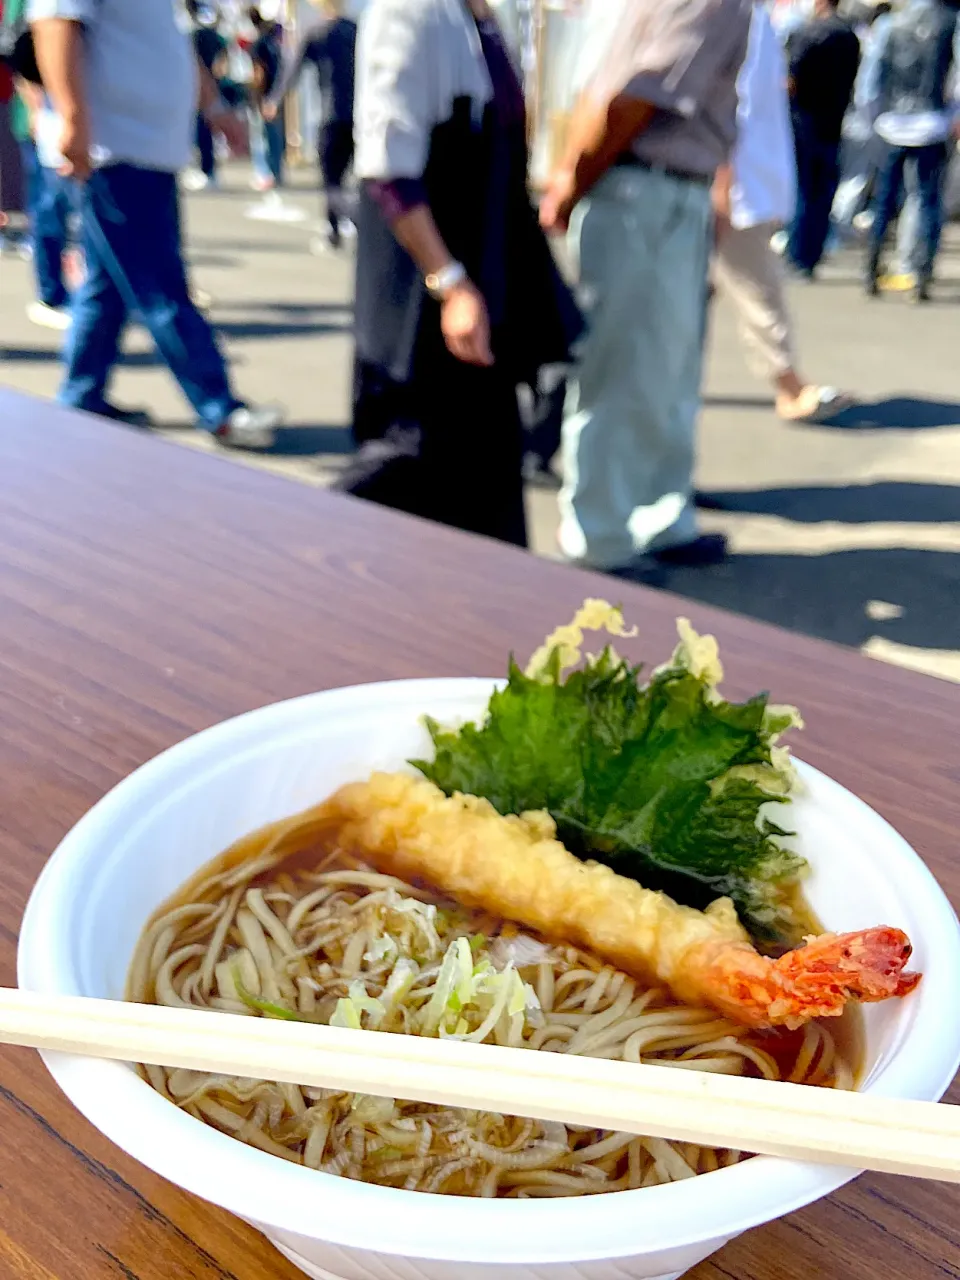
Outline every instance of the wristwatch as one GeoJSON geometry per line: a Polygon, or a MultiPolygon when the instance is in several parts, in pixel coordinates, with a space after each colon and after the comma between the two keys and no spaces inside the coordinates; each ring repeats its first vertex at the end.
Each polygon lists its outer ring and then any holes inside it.
{"type": "Polygon", "coordinates": [[[426,275],[425,280],[425,286],[431,297],[440,302],[444,301],[451,292],[468,278],[468,273],[462,263],[454,261],[437,272],[426,275]]]}

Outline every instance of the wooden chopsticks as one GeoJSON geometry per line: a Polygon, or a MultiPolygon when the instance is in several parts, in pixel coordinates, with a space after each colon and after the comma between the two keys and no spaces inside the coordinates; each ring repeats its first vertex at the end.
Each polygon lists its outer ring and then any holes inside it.
{"type": "Polygon", "coordinates": [[[960,1182],[960,1108],[710,1073],[484,1045],[191,1010],[0,989],[0,1043],[125,1061],[182,1068],[532,1117],[848,1167],[960,1182]]]}

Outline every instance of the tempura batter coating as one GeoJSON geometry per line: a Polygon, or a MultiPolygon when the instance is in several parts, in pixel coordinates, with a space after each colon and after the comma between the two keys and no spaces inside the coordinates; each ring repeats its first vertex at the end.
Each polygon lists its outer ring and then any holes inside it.
{"type": "Polygon", "coordinates": [[[367,781],[346,786],[316,811],[342,848],[351,850],[405,880],[425,880],[463,903],[523,924],[552,938],[574,943],[647,982],[667,984],[678,999],[693,1005],[709,1004],[748,1026],[799,1025],[813,1017],[840,1013],[848,999],[878,1000],[908,992],[919,979],[902,973],[911,944],[898,929],[878,929],[839,938],[829,934],[775,962],[758,954],[738,921],[732,902],[722,898],[704,912],[678,904],[664,894],[651,891],[599,864],[581,862],[556,841],[553,821],[544,813],[504,818],[485,800],[467,796],[446,797],[433,783],[403,774],[375,774],[367,781]]]}

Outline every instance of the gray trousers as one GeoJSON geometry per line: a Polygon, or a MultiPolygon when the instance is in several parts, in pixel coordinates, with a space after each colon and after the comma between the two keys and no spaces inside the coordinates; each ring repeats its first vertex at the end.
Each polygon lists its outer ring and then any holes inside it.
{"type": "Polygon", "coordinates": [[[603,569],[624,565],[645,551],[689,542],[697,535],[692,490],[696,422],[699,408],[712,221],[709,186],[655,171],[626,167],[609,172],[579,207],[570,230],[571,248],[579,272],[581,299],[590,325],[578,356],[566,407],[563,448],[565,482],[560,496],[560,545],[566,556],[603,569]]]}

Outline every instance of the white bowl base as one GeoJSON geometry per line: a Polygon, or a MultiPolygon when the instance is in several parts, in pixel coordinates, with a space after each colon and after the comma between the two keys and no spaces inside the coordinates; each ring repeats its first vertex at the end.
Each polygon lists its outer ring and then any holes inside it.
{"type": "MultiPolygon", "coordinates": [[[[257,1225],[305,1275],[324,1280],[673,1280],[741,1232],[794,1210],[834,1190],[854,1176],[852,1171],[762,1157],[685,1182],[614,1195],[531,1202],[522,1212],[516,1203],[449,1196],[440,1208],[434,1197],[364,1184],[275,1159],[176,1109],[123,1064],[47,1052],[43,1060],[74,1105],[113,1142],[169,1181],[257,1225]]],[[[342,784],[430,752],[424,714],[448,725],[482,717],[494,682],[456,679],[399,682],[309,695],[248,714],[197,735],[144,766],[101,801],[67,836],[40,876],[23,919],[18,958],[19,985],[32,991],[120,999],[143,922],[212,856],[261,826],[303,810],[342,784]]],[[[960,932],[955,914],[916,854],[877,814],[825,776],[801,766],[805,788],[789,815],[798,853],[810,855],[813,871],[806,887],[816,913],[841,932],[883,924],[901,928],[915,941],[913,961],[925,977],[914,996],[866,1009],[865,1090],[889,1098],[939,1099],[960,1062],[960,932]]]]}
{"type": "MultiPolygon", "coordinates": [[[[312,1280],[345,1280],[311,1262],[310,1262],[288,1246],[280,1243],[274,1237],[267,1236],[271,1243],[283,1256],[312,1280]]],[[[651,1280],[679,1280],[687,1271],[678,1271],[651,1278],[651,1280]]]]}

